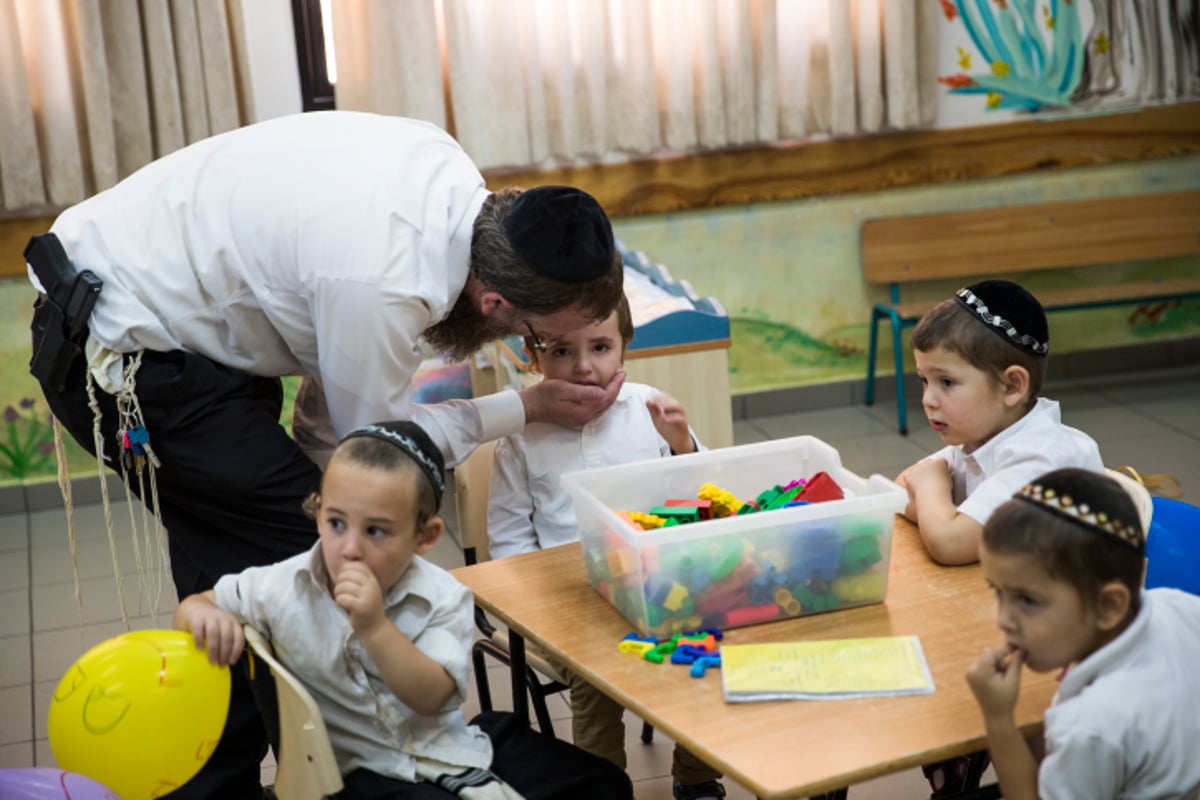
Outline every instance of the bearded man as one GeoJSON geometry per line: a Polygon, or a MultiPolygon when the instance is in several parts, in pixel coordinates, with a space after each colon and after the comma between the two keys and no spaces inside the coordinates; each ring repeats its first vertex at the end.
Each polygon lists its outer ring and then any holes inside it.
{"type": "MultiPolygon", "coordinates": [[[[335,441],[354,428],[381,420],[410,419],[424,427],[452,467],[480,443],[517,432],[529,421],[580,427],[614,402],[624,377],[620,372],[608,387],[584,387],[557,380],[468,401],[422,405],[411,402],[411,379],[423,359],[418,340],[459,359],[499,336],[521,333],[549,347],[559,335],[608,317],[621,296],[623,272],[608,218],[593,197],[569,186],[489,192],[476,166],[448,134],[426,122],[356,112],[320,112],[275,119],[205,139],[153,162],[114,186],[66,210],[25,252],[38,296],[34,313],[32,370],[63,429],[141,492],[141,470],[152,468],[157,495],[144,496],[166,525],[173,582],[180,598],[211,588],[221,575],[282,560],[310,548],[317,534],[301,503],[319,484],[320,466],[281,425],[281,376],[305,376],[301,430],[320,431],[307,441],[335,441]]],[[[170,797],[258,798],[266,734],[237,669],[226,733],[204,770],[170,797]]]]}

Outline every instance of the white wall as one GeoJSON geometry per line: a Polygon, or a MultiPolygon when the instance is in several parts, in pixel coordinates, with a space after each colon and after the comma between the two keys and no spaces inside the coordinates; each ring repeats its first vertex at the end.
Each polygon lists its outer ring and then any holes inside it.
{"type": "Polygon", "coordinates": [[[251,83],[255,105],[255,122],[301,112],[302,106],[291,4],[288,0],[248,0],[241,4],[246,31],[251,83]]]}

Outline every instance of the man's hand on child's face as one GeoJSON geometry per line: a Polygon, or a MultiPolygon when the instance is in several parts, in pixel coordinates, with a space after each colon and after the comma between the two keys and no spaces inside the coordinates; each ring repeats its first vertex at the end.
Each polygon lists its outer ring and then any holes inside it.
{"type": "Polygon", "coordinates": [[[1020,650],[1009,648],[993,648],[985,651],[969,669],[965,677],[986,719],[1012,715],[1018,698],[1023,655],[1020,650]]]}
{"type": "Polygon", "coordinates": [[[674,454],[690,453],[696,449],[688,427],[686,412],[681,403],[669,395],[660,394],[647,401],[647,408],[657,431],[668,443],[674,454]]]}
{"type": "Polygon", "coordinates": [[[577,430],[608,409],[614,403],[625,380],[625,371],[619,370],[605,387],[575,384],[568,381],[553,379],[543,380],[520,391],[526,414],[526,423],[537,422],[546,422],[577,430]]]}
{"type": "Polygon", "coordinates": [[[336,578],[333,592],[336,604],[348,613],[352,628],[360,634],[383,618],[382,589],[373,572],[363,562],[349,561],[344,564],[336,578]]]}

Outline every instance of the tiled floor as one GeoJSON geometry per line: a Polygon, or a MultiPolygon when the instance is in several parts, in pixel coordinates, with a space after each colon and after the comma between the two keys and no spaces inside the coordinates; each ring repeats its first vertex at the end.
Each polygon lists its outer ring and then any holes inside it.
{"type": "MultiPolygon", "coordinates": [[[[124,630],[113,565],[100,506],[77,508],[80,596],[77,601],[62,510],[0,516],[0,709],[0,767],[45,766],[55,763],[47,741],[46,716],[53,689],[70,664],[89,647],[124,630]]],[[[1144,473],[1165,473],[1177,477],[1185,500],[1200,504],[1200,366],[1050,384],[1043,393],[1062,403],[1066,421],[1097,438],[1108,466],[1132,465],[1144,473]]],[[[838,448],[847,467],[861,475],[876,472],[891,476],[940,445],[935,434],[919,424],[925,418],[916,404],[909,411],[913,432],[906,438],[895,434],[895,405],[881,404],[873,408],[841,407],[736,421],[735,440],[742,444],[800,434],[813,434],[838,448]]],[[[174,603],[169,583],[138,582],[129,515],[122,505],[113,510],[123,587],[133,627],[168,627],[174,603]]],[[[649,747],[639,742],[640,722],[630,714],[627,725],[629,764],[639,800],[669,800],[671,743],[659,732],[649,747]]],[[[852,787],[852,800],[927,797],[928,787],[916,769],[852,787]]],[[[432,558],[447,567],[461,565],[461,555],[453,538],[445,536],[432,558]]],[[[550,700],[558,735],[570,736],[569,708],[560,696],[550,700]]],[[[510,707],[507,681],[499,666],[490,670],[497,707],[510,707]]],[[[729,797],[743,800],[751,794],[728,780],[729,797]]],[[[466,711],[472,714],[478,703],[472,698],[466,711]]],[[[263,770],[268,780],[274,771],[269,764],[263,770]]]]}

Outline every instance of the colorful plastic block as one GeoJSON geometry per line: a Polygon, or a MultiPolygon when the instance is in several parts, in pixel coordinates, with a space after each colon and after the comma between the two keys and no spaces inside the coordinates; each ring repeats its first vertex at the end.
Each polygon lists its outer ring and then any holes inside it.
{"type": "Polygon", "coordinates": [[[666,597],[661,603],[662,606],[672,611],[679,611],[690,598],[687,588],[678,583],[673,583],[666,597]]]}
{"type": "Polygon", "coordinates": [[[628,574],[633,571],[634,567],[633,559],[630,550],[623,548],[608,551],[607,560],[609,575],[613,578],[618,578],[628,574]]]}
{"type": "Polygon", "coordinates": [[[649,512],[651,515],[665,519],[674,519],[681,524],[686,523],[699,521],[700,517],[699,508],[692,506],[681,506],[664,505],[652,507],[649,512]]]}
{"type": "Polygon", "coordinates": [[[844,493],[841,487],[825,472],[821,471],[812,476],[807,482],[804,488],[796,498],[798,500],[804,500],[812,503],[833,500],[843,499],[844,493]]]}
{"type": "Polygon", "coordinates": [[[700,519],[705,521],[713,518],[713,505],[711,500],[699,499],[676,498],[666,500],[664,505],[669,506],[692,506],[698,509],[700,519]]]}
{"type": "Polygon", "coordinates": [[[843,576],[836,579],[831,583],[831,590],[842,602],[853,603],[882,599],[884,592],[884,575],[877,573],[861,573],[863,574],[843,576]]]}
{"type": "Polygon", "coordinates": [[[724,615],[726,627],[733,627],[772,620],[780,617],[780,609],[778,605],[772,602],[764,604],[747,606],[727,610],[724,615]]]}
{"type": "Polygon", "coordinates": [[[643,512],[633,511],[620,512],[635,525],[644,530],[652,530],[663,526],[666,521],[664,518],[643,512]]]}
{"type": "Polygon", "coordinates": [[[714,517],[723,517],[736,514],[744,503],[729,492],[718,487],[711,483],[706,483],[698,490],[698,498],[712,501],[712,508],[714,517]]]}

